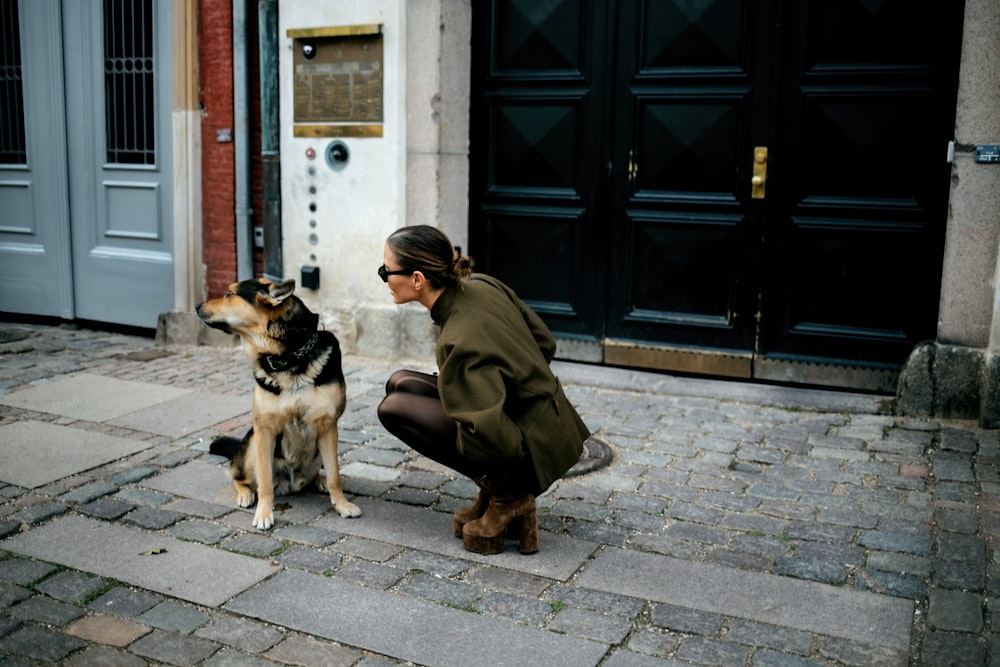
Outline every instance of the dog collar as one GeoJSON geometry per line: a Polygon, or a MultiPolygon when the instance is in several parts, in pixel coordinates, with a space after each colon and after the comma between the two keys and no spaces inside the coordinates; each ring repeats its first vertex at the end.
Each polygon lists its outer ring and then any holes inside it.
{"type": "Polygon", "coordinates": [[[280,372],[288,369],[301,363],[302,359],[312,351],[316,344],[319,338],[319,332],[315,332],[300,348],[284,355],[266,355],[262,356],[262,365],[271,372],[280,372]]]}

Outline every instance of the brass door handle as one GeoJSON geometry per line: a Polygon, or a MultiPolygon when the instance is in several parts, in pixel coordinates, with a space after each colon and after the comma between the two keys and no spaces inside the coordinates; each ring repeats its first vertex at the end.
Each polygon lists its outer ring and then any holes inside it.
{"type": "Polygon", "coordinates": [[[751,197],[754,199],[763,199],[765,196],[765,190],[767,174],[767,160],[768,148],[759,146],[754,148],[754,154],[751,183],[751,197]]]}

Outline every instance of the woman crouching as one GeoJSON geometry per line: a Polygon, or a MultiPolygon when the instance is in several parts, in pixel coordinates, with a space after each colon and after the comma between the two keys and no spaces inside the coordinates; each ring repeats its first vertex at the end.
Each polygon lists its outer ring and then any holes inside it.
{"type": "Polygon", "coordinates": [[[580,459],[584,440],[591,434],[567,398],[549,366],[557,346],[544,322],[507,286],[493,277],[472,273],[473,259],[456,253],[449,239],[438,229],[423,225],[397,229],[385,242],[382,265],[377,272],[398,304],[416,301],[426,307],[440,330],[436,345],[437,376],[410,370],[398,370],[387,380],[386,395],[378,407],[378,417],[388,431],[420,453],[472,479],[480,488],[475,504],[454,513],[453,530],[467,549],[483,555],[503,552],[505,535],[518,539],[520,553],[530,554],[538,551],[538,531],[535,499],[580,459]]]}

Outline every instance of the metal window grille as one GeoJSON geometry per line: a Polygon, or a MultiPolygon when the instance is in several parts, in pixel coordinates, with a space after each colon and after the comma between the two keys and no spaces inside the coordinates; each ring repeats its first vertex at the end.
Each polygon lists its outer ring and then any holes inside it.
{"type": "Polygon", "coordinates": [[[152,165],[156,164],[155,143],[155,104],[154,71],[155,59],[153,13],[153,0],[104,0],[104,53],[107,159],[108,163],[152,165]]]}
{"type": "Polygon", "coordinates": [[[26,164],[27,158],[24,117],[22,74],[19,27],[18,0],[0,0],[0,164],[26,164]]]}

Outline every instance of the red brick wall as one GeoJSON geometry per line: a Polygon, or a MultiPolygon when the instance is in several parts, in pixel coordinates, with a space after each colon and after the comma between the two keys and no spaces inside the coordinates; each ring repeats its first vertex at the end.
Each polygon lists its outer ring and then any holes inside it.
{"type": "Polygon", "coordinates": [[[236,258],[234,160],[234,143],[218,143],[216,136],[216,130],[234,127],[233,104],[232,17],[232,0],[198,0],[199,42],[199,91],[202,114],[202,181],[203,259],[206,269],[206,294],[211,299],[223,293],[237,277],[236,258]]]}
{"type": "MultiPolygon", "coordinates": [[[[199,0],[199,78],[202,115],[203,260],[206,267],[206,293],[209,298],[225,292],[229,285],[237,279],[234,143],[218,143],[216,133],[220,129],[235,130],[234,123],[232,36],[232,0],[199,0]]],[[[249,185],[252,226],[261,226],[263,207],[260,133],[259,58],[258,18],[256,2],[246,0],[246,61],[249,90],[249,133],[247,149],[250,162],[249,185]]],[[[253,247],[253,275],[262,275],[263,251],[253,247]]]]}

